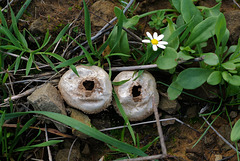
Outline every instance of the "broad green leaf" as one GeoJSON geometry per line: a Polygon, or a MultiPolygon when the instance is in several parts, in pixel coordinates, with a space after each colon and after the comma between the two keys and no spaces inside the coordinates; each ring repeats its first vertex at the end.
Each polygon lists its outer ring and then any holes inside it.
{"type": "Polygon", "coordinates": [[[239,36],[238,43],[234,52],[230,57],[229,60],[232,60],[238,58],[240,55],[240,38],[239,36]]]}
{"type": "Polygon", "coordinates": [[[195,26],[203,20],[203,18],[200,11],[197,9],[195,5],[194,5],[192,0],[181,0],[181,13],[186,23],[190,22],[192,19],[193,17],[193,21],[194,25],[192,26],[195,26]]]}
{"type": "Polygon", "coordinates": [[[234,86],[240,86],[240,76],[236,75],[231,75],[229,72],[225,71],[223,73],[222,71],[222,76],[225,81],[234,86]]]}
{"type": "Polygon", "coordinates": [[[178,52],[178,59],[184,61],[185,61],[195,58],[191,56],[186,54],[182,51],[178,52]]]}
{"type": "Polygon", "coordinates": [[[220,83],[222,79],[222,76],[220,71],[213,71],[209,76],[207,80],[207,83],[211,85],[216,85],[220,83]]]}
{"type": "Polygon", "coordinates": [[[223,68],[225,68],[227,70],[235,70],[236,68],[236,64],[232,63],[234,62],[229,61],[227,62],[226,62],[222,64],[221,64],[223,68]]]}
{"type": "Polygon", "coordinates": [[[222,3],[218,3],[218,4],[211,8],[204,8],[203,11],[202,11],[205,17],[209,17],[218,16],[221,12],[220,13],[220,8],[222,3]]]}
{"type": "Polygon", "coordinates": [[[219,62],[218,56],[214,53],[205,53],[203,54],[204,58],[204,62],[209,65],[212,65],[213,66],[218,64],[219,62]]]}
{"type": "MultiPolygon", "coordinates": [[[[86,125],[81,122],[74,119],[70,117],[57,113],[42,111],[32,111],[28,112],[20,112],[10,113],[5,115],[5,120],[6,120],[18,117],[23,115],[32,113],[33,114],[41,114],[48,117],[60,122],[73,128],[81,132],[98,140],[102,141],[115,147],[130,153],[141,156],[147,156],[145,153],[140,150],[136,148],[131,145],[127,144],[109,136],[101,132],[94,128],[92,128],[86,125]]],[[[2,115],[0,115],[0,118],[2,118],[2,115]]]]}
{"type": "Polygon", "coordinates": [[[168,47],[164,50],[164,54],[162,56],[160,55],[157,60],[156,62],[158,67],[159,68],[164,70],[171,69],[177,66],[178,62],[177,64],[177,54],[176,50],[170,47],[168,47]]]}
{"type": "Polygon", "coordinates": [[[223,38],[226,31],[226,21],[224,16],[223,13],[220,13],[218,17],[216,22],[215,31],[217,39],[217,45],[219,46],[221,41],[222,41],[223,38]]]}
{"type": "Polygon", "coordinates": [[[163,40],[168,42],[168,47],[171,47],[175,49],[176,50],[178,49],[179,45],[179,40],[178,36],[174,37],[176,38],[170,41],[168,40],[171,35],[176,31],[175,28],[174,24],[171,19],[167,18],[168,25],[165,30],[163,34],[164,36],[163,40]]]}
{"type": "Polygon", "coordinates": [[[175,100],[182,92],[183,88],[175,81],[171,83],[167,90],[167,93],[170,100],[175,100]]]}
{"type": "Polygon", "coordinates": [[[206,41],[215,34],[215,27],[217,19],[217,17],[210,17],[204,20],[194,27],[185,45],[185,46],[189,46],[192,47],[192,46],[202,42],[204,42],[206,41]]]}
{"type": "Polygon", "coordinates": [[[199,87],[204,83],[208,80],[207,79],[212,72],[212,70],[203,68],[187,68],[178,75],[176,82],[185,89],[195,89],[199,87]]]}
{"type": "Polygon", "coordinates": [[[84,13],[85,27],[85,32],[88,43],[89,46],[92,52],[95,53],[94,46],[93,48],[91,37],[91,25],[90,16],[87,6],[85,2],[85,0],[83,0],[84,9],[84,13]]]}
{"type": "Polygon", "coordinates": [[[233,130],[232,128],[230,139],[231,137],[231,141],[236,142],[240,140],[240,118],[235,124],[233,127],[233,130]]]}
{"type": "Polygon", "coordinates": [[[180,11],[181,13],[181,1],[183,0],[172,0],[172,3],[179,13],[180,11]]]}

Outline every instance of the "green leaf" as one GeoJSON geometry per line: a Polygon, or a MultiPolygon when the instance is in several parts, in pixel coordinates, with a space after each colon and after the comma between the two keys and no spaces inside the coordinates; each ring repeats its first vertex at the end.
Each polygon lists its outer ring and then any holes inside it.
{"type": "Polygon", "coordinates": [[[233,127],[233,130],[232,128],[230,139],[231,137],[231,141],[236,142],[240,140],[240,118],[235,124],[233,127]]]}
{"type": "Polygon", "coordinates": [[[209,17],[218,16],[221,12],[220,13],[220,8],[222,3],[218,3],[218,4],[211,8],[204,8],[203,11],[202,11],[205,17],[209,17]]]}
{"type": "Polygon", "coordinates": [[[174,6],[177,10],[179,12],[181,12],[181,0],[172,0],[172,2],[174,6]]]}
{"type": "Polygon", "coordinates": [[[6,28],[8,28],[8,26],[5,18],[1,10],[0,9],[0,14],[1,24],[6,28]]]}
{"type": "MultiPolygon", "coordinates": [[[[73,128],[84,133],[85,134],[90,136],[98,140],[102,141],[115,147],[128,152],[134,154],[141,156],[147,156],[145,153],[140,150],[136,148],[131,145],[124,143],[105,134],[101,132],[96,129],[90,127],[86,125],[81,122],[67,116],[57,113],[42,111],[30,111],[28,112],[20,112],[10,113],[5,115],[5,120],[11,119],[17,117],[27,114],[33,113],[37,114],[41,114],[60,122],[73,128]]],[[[0,115],[0,118],[2,118],[2,115],[0,115]]]]}
{"type": "Polygon", "coordinates": [[[204,62],[209,65],[213,65],[213,66],[218,64],[219,62],[218,56],[214,53],[205,53],[203,54],[204,58],[204,62]]]}
{"type": "Polygon", "coordinates": [[[52,140],[38,144],[29,146],[25,146],[21,147],[15,149],[14,152],[19,152],[29,150],[36,148],[49,146],[57,144],[61,142],[63,142],[63,140],[52,140]]]}
{"type": "Polygon", "coordinates": [[[14,32],[18,39],[21,43],[24,48],[27,49],[28,48],[28,44],[26,40],[23,35],[22,35],[18,29],[17,22],[16,18],[12,9],[11,10],[11,6],[10,8],[12,21],[12,25],[14,32]]]}
{"type": "Polygon", "coordinates": [[[92,52],[95,53],[95,51],[92,44],[91,35],[91,24],[89,12],[87,6],[85,2],[85,0],[83,0],[84,9],[84,13],[85,27],[85,32],[88,43],[89,46],[92,52]]]}
{"type": "Polygon", "coordinates": [[[10,31],[6,28],[2,26],[0,26],[0,33],[1,33],[7,36],[13,45],[14,44],[16,47],[21,48],[22,48],[19,42],[10,31]]]}
{"type": "Polygon", "coordinates": [[[178,59],[181,60],[185,61],[195,58],[191,56],[186,54],[182,51],[178,52],[178,59]]]}
{"type": "Polygon", "coordinates": [[[119,86],[129,81],[131,79],[126,79],[128,80],[123,80],[119,82],[112,82],[112,85],[117,86],[119,86]]]}
{"type": "Polygon", "coordinates": [[[183,87],[182,87],[175,81],[171,83],[167,90],[167,93],[170,100],[174,100],[182,93],[183,87]]]}
{"type": "Polygon", "coordinates": [[[174,24],[171,19],[167,18],[168,25],[165,30],[163,34],[164,36],[163,40],[167,41],[168,43],[168,47],[171,47],[175,49],[176,50],[178,49],[179,45],[179,40],[178,36],[174,37],[176,38],[170,41],[168,40],[171,35],[176,31],[175,28],[174,24]]]}
{"type": "Polygon", "coordinates": [[[220,13],[218,17],[216,22],[215,31],[217,38],[217,45],[219,46],[221,41],[222,41],[224,35],[226,30],[226,21],[224,16],[223,13],[220,13]]]}
{"type": "Polygon", "coordinates": [[[26,66],[26,75],[28,75],[32,66],[33,60],[34,60],[34,56],[31,52],[26,66]]]}
{"type": "Polygon", "coordinates": [[[201,22],[193,28],[193,29],[190,36],[189,37],[185,45],[185,46],[189,46],[192,47],[192,46],[202,42],[204,42],[206,41],[215,34],[215,27],[217,19],[217,17],[210,17],[201,22]]]}
{"type": "Polygon", "coordinates": [[[199,68],[188,68],[181,72],[178,76],[176,82],[185,89],[195,89],[199,87],[204,83],[208,80],[207,79],[212,72],[213,71],[209,69],[199,68]]]}
{"type": "Polygon", "coordinates": [[[21,52],[21,54],[17,57],[15,65],[14,74],[16,74],[17,70],[18,70],[21,58],[21,57],[24,53],[25,52],[21,52]]]}
{"type": "Polygon", "coordinates": [[[118,108],[127,126],[132,137],[134,144],[135,146],[136,144],[136,140],[133,129],[132,128],[127,116],[119,100],[117,95],[113,89],[113,96],[116,102],[118,108]]]}
{"type": "Polygon", "coordinates": [[[216,85],[220,83],[222,79],[222,76],[220,71],[213,71],[209,76],[207,80],[207,83],[211,85],[216,85]]]}
{"type": "Polygon", "coordinates": [[[174,48],[168,47],[164,50],[164,54],[163,56],[159,56],[156,62],[158,67],[159,68],[164,70],[171,69],[177,66],[178,62],[177,64],[177,54],[176,50],[172,49],[174,48]]]}
{"type": "Polygon", "coordinates": [[[186,23],[190,22],[193,17],[193,20],[194,26],[201,22],[203,19],[203,18],[200,11],[197,9],[195,5],[194,5],[192,0],[181,0],[181,13],[186,23]]]}
{"type": "Polygon", "coordinates": [[[222,76],[225,81],[234,86],[240,86],[240,76],[236,75],[232,75],[226,71],[224,71],[223,73],[222,71],[222,76]]]}
{"type": "Polygon", "coordinates": [[[233,62],[227,61],[229,62],[226,62],[222,64],[221,64],[223,68],[225,68],[227,70],[235,70],[236,68],[236,64],[233,63],[233,62]]]}
{"type": "Polygon", "coordinates": [[[86,56],[84,55],[80,56],[74,57],[68,60],[67,60],[60,64],[55,67],[55,69],[61,68],[72,65],[77,62],[84,58],[86,56]]]}

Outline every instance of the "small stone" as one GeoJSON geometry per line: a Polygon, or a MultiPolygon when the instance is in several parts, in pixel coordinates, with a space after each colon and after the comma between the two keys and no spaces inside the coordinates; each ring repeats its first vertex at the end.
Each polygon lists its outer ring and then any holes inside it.
{"type": "Polygon", "coordinates": [[[178,100],[169,100],[168,97],[164,96],[162,96],[159,104],[159,108],[164,111],[170,114],[175,114],[180,108],[180,104],[176,101],[178,100]]]}
{"type": "MultiPolygon", "coordinates": [[[[75,109],[69,108],[68,110],[71,112],[70,117],[75,119],[90,127],[91,127],[91,121],[89,117],[80,111],[75,109]]],[[[85,139],[89,137],[85,134],[75,129],[72,129],[72,133],[76,136],[82,139],[85,139]]]]}
{"type": "MultiPolygon", "coordinates": [[[[162,126],[164,126],[171,125],[175,123],[175,120],[174,119],[172,120],[163,121],[161,122],[162,126]]],[[[167,115],[162,118],[165,119],[173,118],[172,116],[168,115],[167,115]]]]}
{"type": "Polygon", "coordinates": [[[88,144],[85,144],[83,151],[82,149],[82,154],[89,155],[90,153],[90,149],[88,144]]]}
{"type": "Polygon", "coordinates": [[[193,118],[198,116],[197,107],[198,106],[191,106],[193,107],[189,107],[187,110],[186,114],[188,118],[193,118]]]}
{"type": "Polygon", "coordinates": [[[223,159],[222,155],[215,155],[215,161],[218,161],[223,159]]]}
{"type": "MultiPolygon", "coordinates": [[[[60,149],[57,154],[55,160],[58,161],[67,161],[68,159],[69,151],[71,149],[60,149]]],[[[72,149],[70,155],[70,159],[68,160],[72,161],[79,161],[81,159],[81,155],[80,150],[76,149],[72,149]]]]}
{"type": "Polygon", "coordinates": [[[236,111],[231,111],[229,115],[232,119],[236,118],[238,114],[236,111]]]}
{"type": "MultiPolygon", "coordinates": [[[[56,113],[60,113],[66,115],[66,112],[63,100],[59,92],[54,86],[49,83],[48,83],[37,89],[29,96],[27,98],[30,103],[33,107],[35,111],[48,111],[56,113]]],[[[66,127],[58,123],[54,122],[54,123],[60,132],[66,132],[66,127]]]]}

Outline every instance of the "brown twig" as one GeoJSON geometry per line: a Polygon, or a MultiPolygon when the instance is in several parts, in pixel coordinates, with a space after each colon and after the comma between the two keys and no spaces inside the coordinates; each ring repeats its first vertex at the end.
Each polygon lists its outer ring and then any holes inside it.
{"type": "Polygon", "coordinates": [[[158,108],[157,107],[154,102],[156,101],[154,99],[156,98],[153,98],[153,102],[152,105],[153,103],[154,113],[155,117],[157,126],[158,132],[160,138],[160,142],[163,155],[167,155],[167,151],[165,143],[163,134],[161,124],[159,120],[158,108]]]}

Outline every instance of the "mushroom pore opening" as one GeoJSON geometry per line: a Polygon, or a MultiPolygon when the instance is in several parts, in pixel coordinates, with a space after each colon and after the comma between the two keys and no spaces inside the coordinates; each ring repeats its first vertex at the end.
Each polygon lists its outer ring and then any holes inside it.
{"type": "Polygon", "coordinates": [[[139,84],[138,86],[134,85],[132,88],[132,95],[133,97],[137,97],[141,95],[141,88],[142,88],[139,84]]]}
{"type": "Polygon", "coordinates": [[[93,90],[94,86],[94,81],[86,80],[83,82],[83,87],[84,85],[85,89],[90,91],[93,90]]]}

